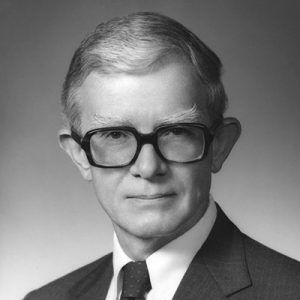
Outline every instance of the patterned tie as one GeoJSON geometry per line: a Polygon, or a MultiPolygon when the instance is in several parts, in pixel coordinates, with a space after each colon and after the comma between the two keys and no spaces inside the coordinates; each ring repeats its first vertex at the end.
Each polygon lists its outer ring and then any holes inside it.
{"type": "Polygon", "coordinates": [[[147,266],[145,261],[139,261],[135,262],[131,262],[127,264],[123,267],[124,276],[123,277],[123,285],[121,297],[121,300],[144,300],[145,293],[151,289],[151,285],[148,271],[147,266]]]}

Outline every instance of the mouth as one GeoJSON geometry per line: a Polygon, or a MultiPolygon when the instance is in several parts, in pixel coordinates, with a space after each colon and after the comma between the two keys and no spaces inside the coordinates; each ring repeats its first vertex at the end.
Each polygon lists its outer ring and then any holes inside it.
{"type": "Polygon", "coordinates": [[[132,199],[149,200],[161,200],[167,198],[173,197],[176,194],[174,193],[160,193],[156,194],[143,194],[131,195],[126,198],[132,199]]]}

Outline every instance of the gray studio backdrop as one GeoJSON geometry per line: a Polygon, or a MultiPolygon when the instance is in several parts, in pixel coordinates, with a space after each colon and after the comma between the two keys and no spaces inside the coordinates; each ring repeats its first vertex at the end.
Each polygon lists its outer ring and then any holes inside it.
{"type": "Polygon", "coordinates": [[[112,229],[108,219],[98,204],[90,185],[82,180],[78,171],[68,158],[58,147],[57,132],[61,124],[59,101],[61,85],[74,49],[87,32],[92,30],[99,22],[134,11],[144,10],[157,11],[175,18],[199,35],[221,57],[225,68],[224,81],[230,101],[227,116],[237,116],[241,121],[244,130],[241,138],[221,172],[213,177],[213,195],[227,213],[244,232],[271,247],[296,259],[300,259],[300,246],[299,155],[300,151],[299,124],[300,115],[299,96],[299,35],[299,1],[252,1],[223,1],[175,1],[128,1],[92,1],[0,0],[0,45],[1,123],[0,130],[1,142],[0,195],[0,299],[13,300],[22,298],[28,291],[95,259],[111,250],[111,239],[112,229]]]}

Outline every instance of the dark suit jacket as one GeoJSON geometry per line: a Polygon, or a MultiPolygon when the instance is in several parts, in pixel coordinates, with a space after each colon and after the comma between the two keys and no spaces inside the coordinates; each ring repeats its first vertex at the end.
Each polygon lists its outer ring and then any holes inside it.
{"type": "MultiPolygon", "coordinates": [[[[274,251],[251,239],[239,231],[218,207],[217,219],[208,238],[193,260],[182,280],[174,296],[173,300],[226,299],[270,299],[295,300],[300,298],[300,263],[274,251]]],[[[105,299],[113,273],[112,260],[112,254],[108,254],[100,259],[69,274],[29,294],[24,300],[98,300],[105,299]]]]}

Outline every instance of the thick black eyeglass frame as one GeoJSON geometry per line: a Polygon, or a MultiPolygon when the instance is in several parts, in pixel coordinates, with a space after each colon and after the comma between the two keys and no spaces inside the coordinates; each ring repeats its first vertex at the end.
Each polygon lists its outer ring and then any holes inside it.
{"type": "Polygon", "coordinates": [[[148,134],[143,134],[137,131],[135,128],[127,126],[120,126],[100,128],[95,129],[88,131],[82,138],[72,127],[71,132],[71,136],[81,147],[85,151],[88,160],[91,165],[96,167],[103,168],[120,168],[125,167],[134,163],[138,157],[140,153],[141,149],[144,144],[151,144],[154,148],[159,157],[164,161],[168,162],[185,164],[188,163],[192,163],[203,160],[207,155],[209,147],[214,137],[214,133],[218,126],[219,126],[222,119],[218,119],[212,126],[208,128],[207,126],[201,123],[179,123],[167,125],[163,125],[156,128],[155,131],[148,134]],[[90,140],[93,134],[97,132],[103,132],[110,131],[113,130],[125,130],[131,132],[135,136],[137,143],[137,147],[136,152],[134,156],[131,161],[125,164],[120,165],[112,166],[103,165],[95,163],[92,156],[90,146],[90,140]],[[186,126],[197,127],[202,129],[204,134],[204,140],[205,144],[203,154],[201,157],[187,162],[179,162],[167,159],[163,155],[159,149],[157,141],[158,139],[158,133],[162,130],[168,128],[179,128],[182,126],[186,126]]]}

